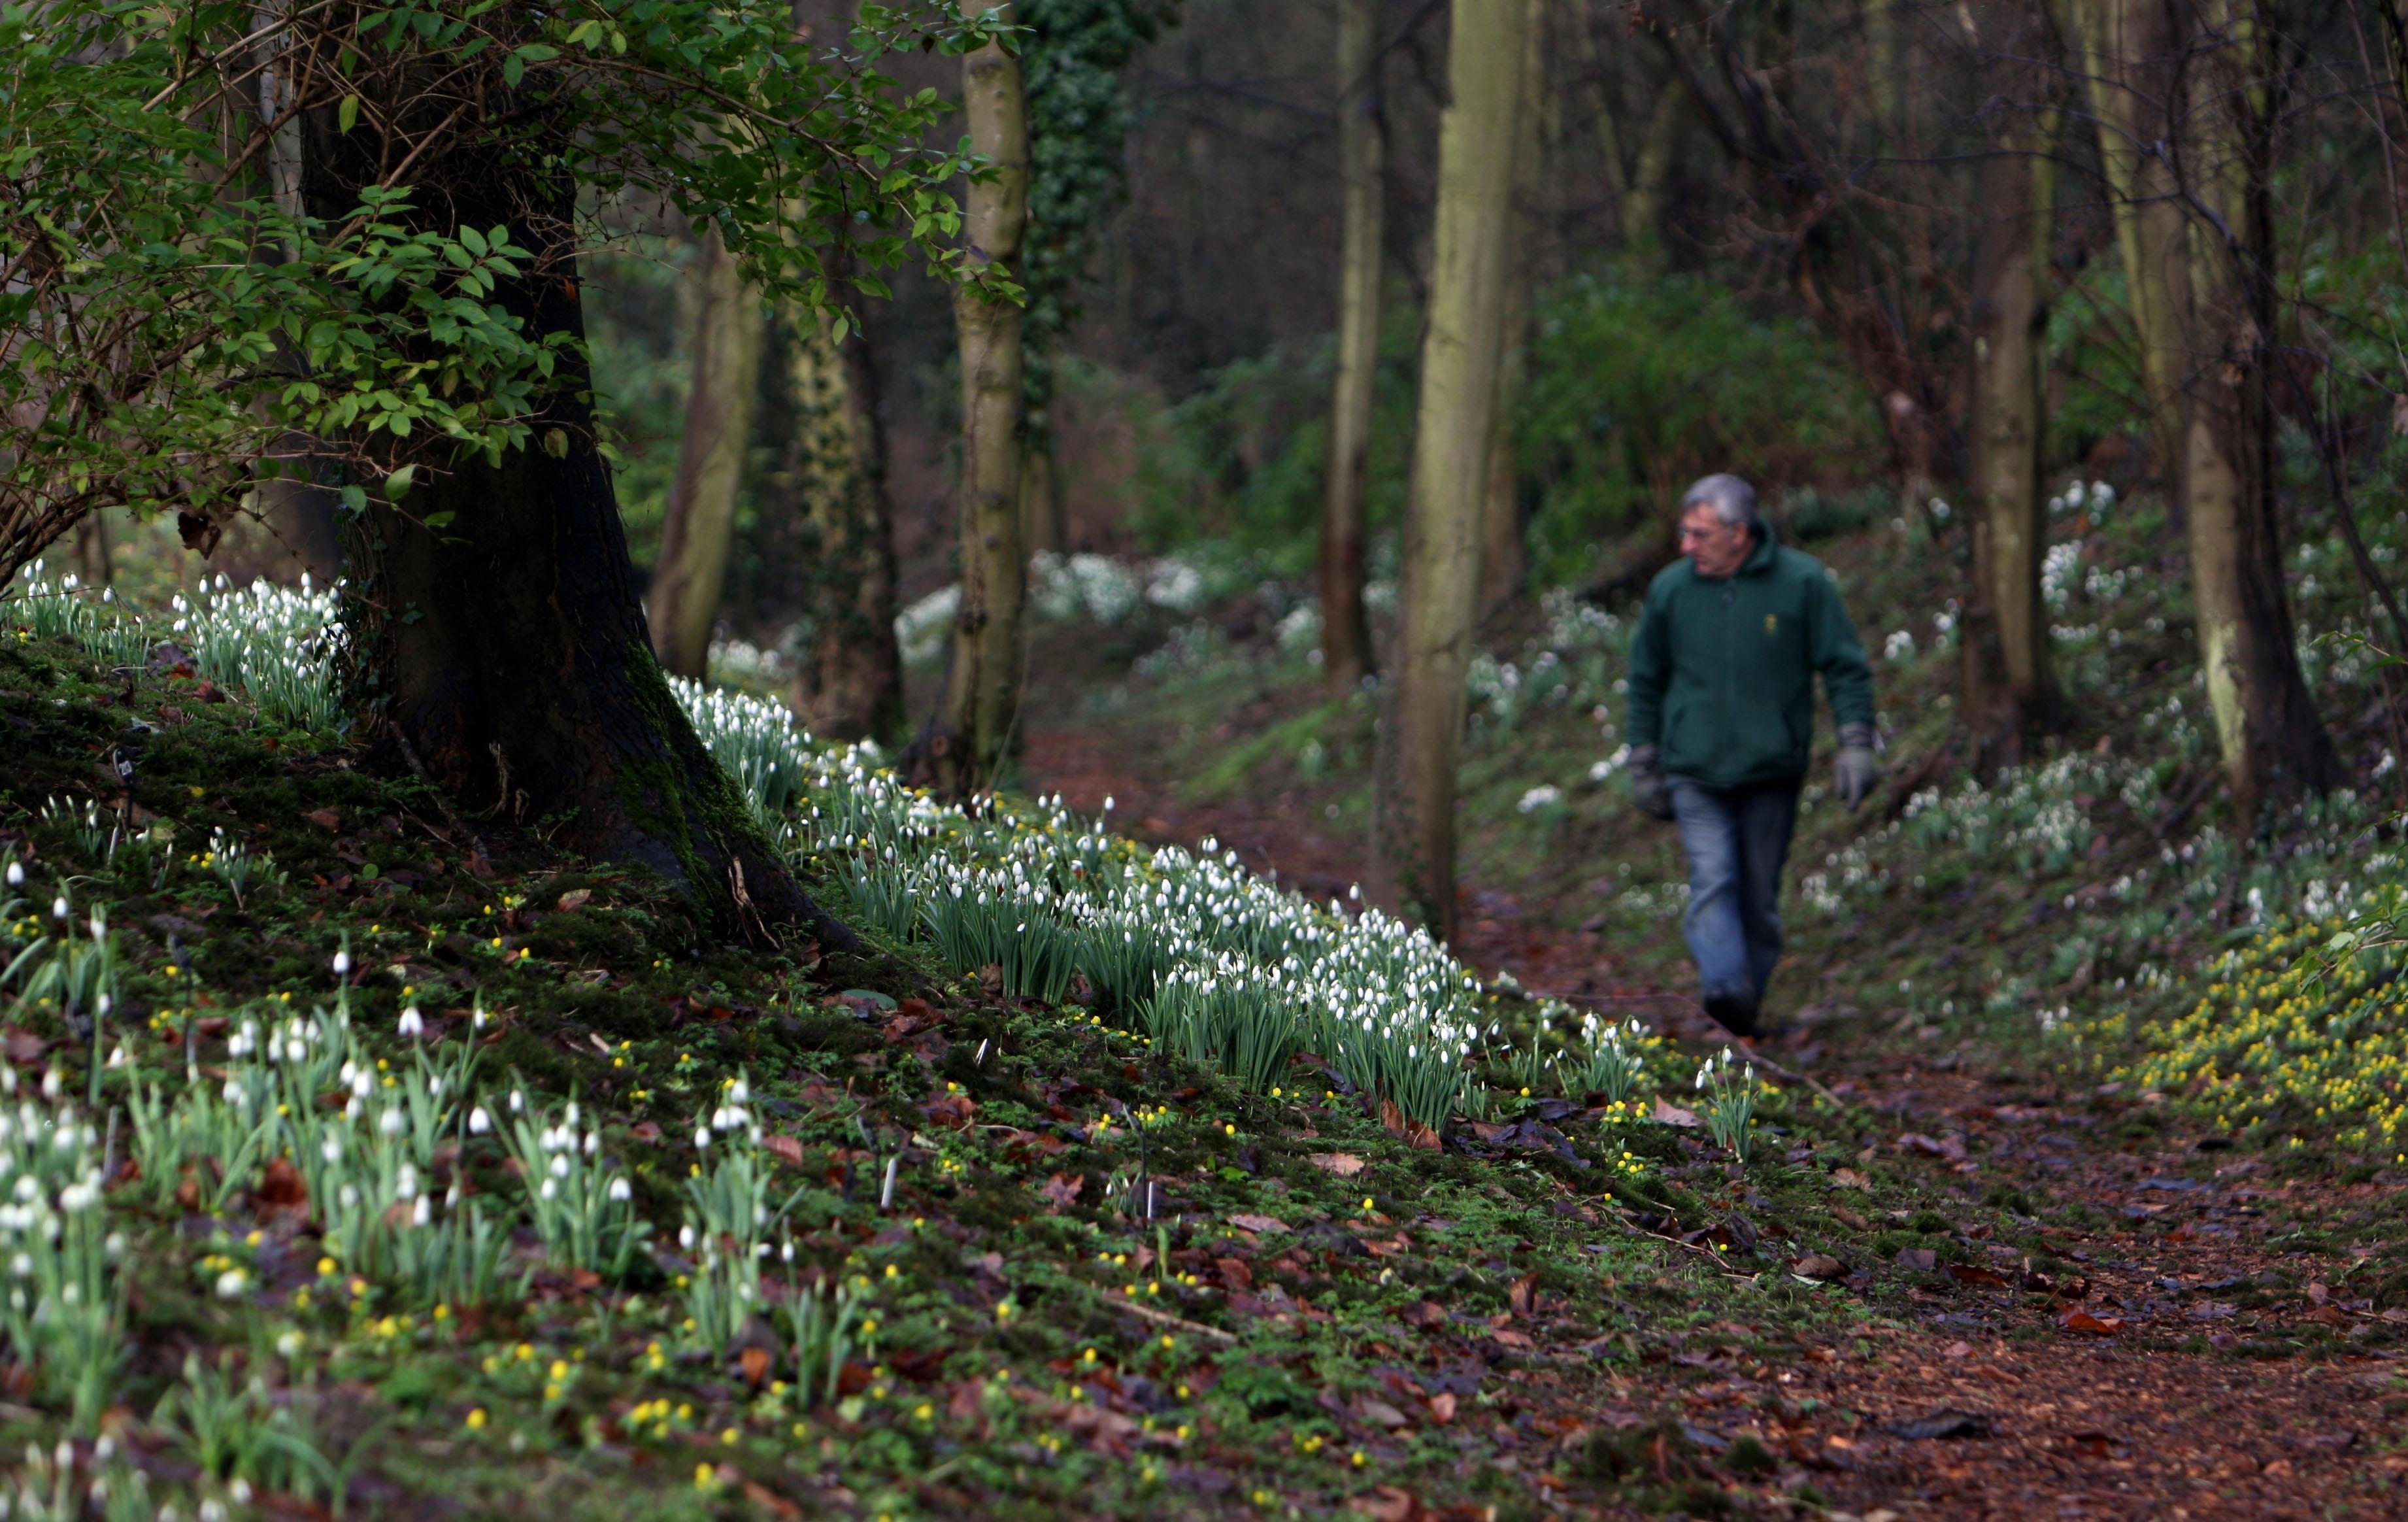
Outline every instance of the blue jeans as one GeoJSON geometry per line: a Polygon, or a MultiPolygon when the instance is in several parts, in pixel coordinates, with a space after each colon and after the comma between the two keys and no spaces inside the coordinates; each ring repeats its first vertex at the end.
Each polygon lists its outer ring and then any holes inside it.
{"type": "Polygon", "coordinates": [[[1782,949],[1783,934],[1777,907],[1782,873],[1794,825],[1801,778],[1730,789],[1715,788],[1675,775],[1667,779],[1681,837],[1691,865],[1691,894],[1683,926],[1707,998],[1742,996],[1760,1005],[1782,949]]]}

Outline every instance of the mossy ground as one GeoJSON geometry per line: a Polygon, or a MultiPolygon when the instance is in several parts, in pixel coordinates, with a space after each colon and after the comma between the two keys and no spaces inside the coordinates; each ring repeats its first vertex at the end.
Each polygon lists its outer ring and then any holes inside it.
{"type": "MultiPolygon", "coordinates": [[[[349,945],[353,1019],[398,1056],[404,1002],[425,1010],[433,1041],[483,1041],[484,1070],[587,1105],[663,1231],[661,1256],[620,1285],[551,1272],[523,1230],[528,1293],[484,1305],[406,1306],[378,1285],[321,1277],[313,1220],[242,1189],[222,1216],[145,1208],[134,1188],[111,1192],[134,1236],[130,1342],[104,1425],[166,1493],[221,1488],[152,1413],[193,1355],[286,1398],[313,1388],[318,1443],[349,1459],[348,1515],[603,1516],[1318,1515],[1352,1502],[1522,1516],[1554,1504],[1784,1506],[1804,1472],[1723,1438],[1637,1475],[1592,1429],[1689,1350],[1772,1364],[1865,1331],[1925,1275],[1880,1262],[1895,1236],[1953,1256],[1964,1213],[1932,1215],[1911,1179],[1866,1165],[1888,1218],[1829,1213],[1827,1170],[1875,1140],[1863,1116],[1774,1100],[1744,1170],[1691,1132],[1535,1101],[1513,1129],[1418,1148],[1326,1075],[1302,1066],[1276,1096],[1245,1094],[1115,1029],[1112,1012],[1014,1003],[899,946],[838,961],[805,944],[765,955],[718,944],[648,875],[567,858],[500,821],[475,821],[492,854],[478,866],[437,799],[381,755],[279,730],[170,669],[105,672],[73,651],[15,639],[0,648],[0,839],[31,870],[20,935],[41,935],[51,891],[108,911],[125,959],[117,1026],[140,1072],[181,1073],[188,1032],[206,1072],[233,1016],[330,1002],[334,954],[349,945]],[[765,1364],[689,1345],[667,1239],[697,1117],[743,1072],[798,1198],[800,1273],[866,1279],[877,1328],[831,1402],[809,1400],[777,1350],[765,1364]],[[273,866],[236,895],[194,859],[221,834],[273,866]],[[1784,1269],[1810,1251],[1856,1266],[1855,1291],[1793,1279],[1784,1269]],[[249,1289],[223,1299],[209,1285],[228,1262],[247,1270],[249,1289]],[[74,826],[93,802],[118,842],[74,826]]],[[[16,1008],[7,1055],[29,1079],[54,1064],[79,1084],[86,1051],[51,1010],[16,1008]]],[[[54,1441],[63,1426],[22,1371],[1,1371],[0,1449],[54,1441]]],[[[465,1187],[507,1196],[515,1181],[473,1147],[453,1166],[465,1187]]]]}

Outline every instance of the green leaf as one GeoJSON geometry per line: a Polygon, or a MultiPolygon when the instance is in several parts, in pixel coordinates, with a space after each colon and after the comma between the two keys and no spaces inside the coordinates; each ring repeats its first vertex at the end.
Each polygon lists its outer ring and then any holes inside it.
{"type": "Polygon", "coordinates": [[[386,494],[389,498],[397,500],[408,493],[415,474],[415,464],[405,464],[387,475],[384,484],[386,494]]]}
{"type": "Polygon", "coordinates": [[[452,510],[443,510],[426,515],[423,521],[424,525],[431,530],[438,531],[447,527],[457,518],[457,512],[452,510]]]}
{"type": "Polygon", "coordinates": [[[338,132],[346,134],[356,124],[361,108],[361,97],[354,93],[344,95],[338,107],[338,132]]]}

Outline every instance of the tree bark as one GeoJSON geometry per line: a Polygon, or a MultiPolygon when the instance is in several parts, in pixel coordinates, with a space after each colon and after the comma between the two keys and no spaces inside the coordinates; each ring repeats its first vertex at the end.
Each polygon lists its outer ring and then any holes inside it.
{"type": "Polygon", "coordinates": [[[1061,554],[1068,552],[1067,506],[1052,444],[1040,446],[1032,441],[1025,446],[1022,457],[1021,494],[1021,529],[1025,548],[1031,556],[1040,552],[1061,554]]]}
{"type": "Polygon", "coordinates": [[[877,378],[866,337],[858,329],[838,342],[832,314],[794,305],[781,314],[788,337],[788,380],[796,421],[790,467],[810,529],[812,635],[789,699],[813,732],[835,739],[894,741],[905,728],[901,665],[895,632],[896,575],[882,426],[877,414],[877,378]]]}
{"type": "Polygon", "coordinates": [[[2139,349],[2155,469],[2164,485],[2176,522],[2186,513],[2186,406],[2184,382],[2189,361],[2186,343],[2190,286],[2181,192],[2168,151],[2175,133],[2172,108],[2179,61],[2168,0],[2071,0],[2086,83],[2139,349]]]}
{"type": "Polygon", "coordinates": [[[1534,8],[1526,37],[1520,98],[1516,107],[1503,296],[1499,313],[1500,352],[1484,498],[1480,617],[1483,622],[1499,612],[1525,590],[1528,575],[1526,520],[1513,424],[1527,380],[1526,352],[1541,228],[1538,204],[1545,190],[1544,159],[1546,130],[1543,11],[1534,8]]]}
{"type": "MultiPolygon", "coordinates": [[[[965,284],[953,294],[964,393],[960,533],[961,591],[945,707],[922,745],[914,768],[947,797],[964,796],[991,783],[1003,760],[1017,713],[1022,674],[1021,631],[1027,559],[1020,530],[1024,394],[1021,309],[965,284]]],[[[996,167],[992,178],[966,188],[964,234],[979,262],[1008,268],[1020,253],[1025,228],[1029,159],[1020,62],[996,42],[965,56],[965,102],[970,143],[996,167]]],[[[984,9],[1009,17],[1010,0],[996,0],[984,9]]]]}
{"type": "Polygon", "coordinates": [[[2047,534],[2041,452],[2045,425],[2044,346],[2053,215],[2056,115],[2020,99],[2041,85],[2035,71],[2016,60],[2030,55],[2028,42],[2012,35],[1996,40],[2001,58],[1988,110],[1995,123],[1980,177],[1974,255],[1971,449],[1973,586],[1965,619],[1966,689],[1963,711],[1984,764],[1978,769],[2021,761],[2028,740],[2055,724],[2057,704],[2040,574],[2047,534]]]}
{"type": "Polygon", "coordinates": [[[1367,542],[1366,481],[1380,339],[1383,233],[1383,135],[1375,33],[1379,0],[1339,0],[1337,59],[1343,211],[1337,352],[1329,427],[1319,571],[1323,622],[1324,681],[1332,698],[1354,693],[1375,665],[1364,596],[1367,542]]]}
{"type": "Polygon", "coordinates": [[[2186,446],[2189,547],[2198,639],[2226,777],[2243,827],[2254,826],[2263,806],[2341,785],[2346,778],[2299,666],[2282,566],[2274,488],[2273,418],[2266,365],[2276,317],[2274,223],[2270,196],[2276,90],[2266,75],[2265,39],[2251,7],[2233,0],[2202,0],[2205,36],[2216,38],[2191,82],[2190,190],[2200,210],[2189,230],[2194,297],[2186,446]]]}
{"type": "Polygon", "coordinates": [[[650,616],[656,653],[666,670],[698,681],[707,675],[710,644],[726,573],[738,495],[752,430],[766,323],[758,296],[746,283],[715,228],[706,231],[695,328],[693,377],[679,462],[669,495],[652,592],[650,616]]]}
{"type": "Polygon", "coordinates": [[[1442,938],[1455,933],[1454,873],[1456,766],[1480,572],[1482,516],[1502,339],[1507,227],[1518,102],[1524,89],[1525,42],[1541,0],[1456,0],[1452,19],[1449,69],[1450,101],[1441,117],[1435,267],[1425,342],[1407,519],[1399,666],[1393,711],[1383,730],[1384,761],[1377,845],[1386,890],[1442,938]]]}
{"type": "MultiPolygon", "coordinates": [[[[681,892],[712,932],[770,945],[784,926],[802,926],[847,949],[858,943],[807,898],[752,816],[738,785],[710,755],[672,695],[653,653],[608,469],[595,430],[574,251],[575,186],[488,154],[428,165],[428,180],[445,187],[419,215],[442,226],[504,227],[536,256],[519,277],[498,283],[491,298],[537,335],[565,335],[559,383],[534,422],[531,442],[491,461],[480,453],[432,460],[424,481],[399,503],[375,496],[353,535],[347,608],[351,680],[373,714],[463,807],[542,828],[552,843],[603,859],[646,865],[681,892]]],[[[378,172],[377,148],[365,125],[342,134],[331,109],[311,114],[305,172],[313,214],[338,217],[378,172]]]]}

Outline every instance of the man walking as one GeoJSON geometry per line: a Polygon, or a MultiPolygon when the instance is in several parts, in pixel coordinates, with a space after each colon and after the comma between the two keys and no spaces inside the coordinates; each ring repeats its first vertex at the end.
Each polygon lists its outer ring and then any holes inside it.
{"type": "Polygon", "coordinates": [[[1627,733],[1634,800],[1642,812],[1677,823],[1691,866],[1691,894],[1684,928],[1702,982],[1705,1010],[1735,1035],[1753,1036],[1783,943],[1777,897],[1813,730],[1813,673],[1820,672],[1838,728],[1837,789],[1849,810],[1856,808],[1877,782],[1871,673],[1835,585],[1818,560],[1777,543],[1746,481],[1719,473],[1697,481],[1682,498],[1681,558],[1652,582],[1631,652],[1627,733]]]}

